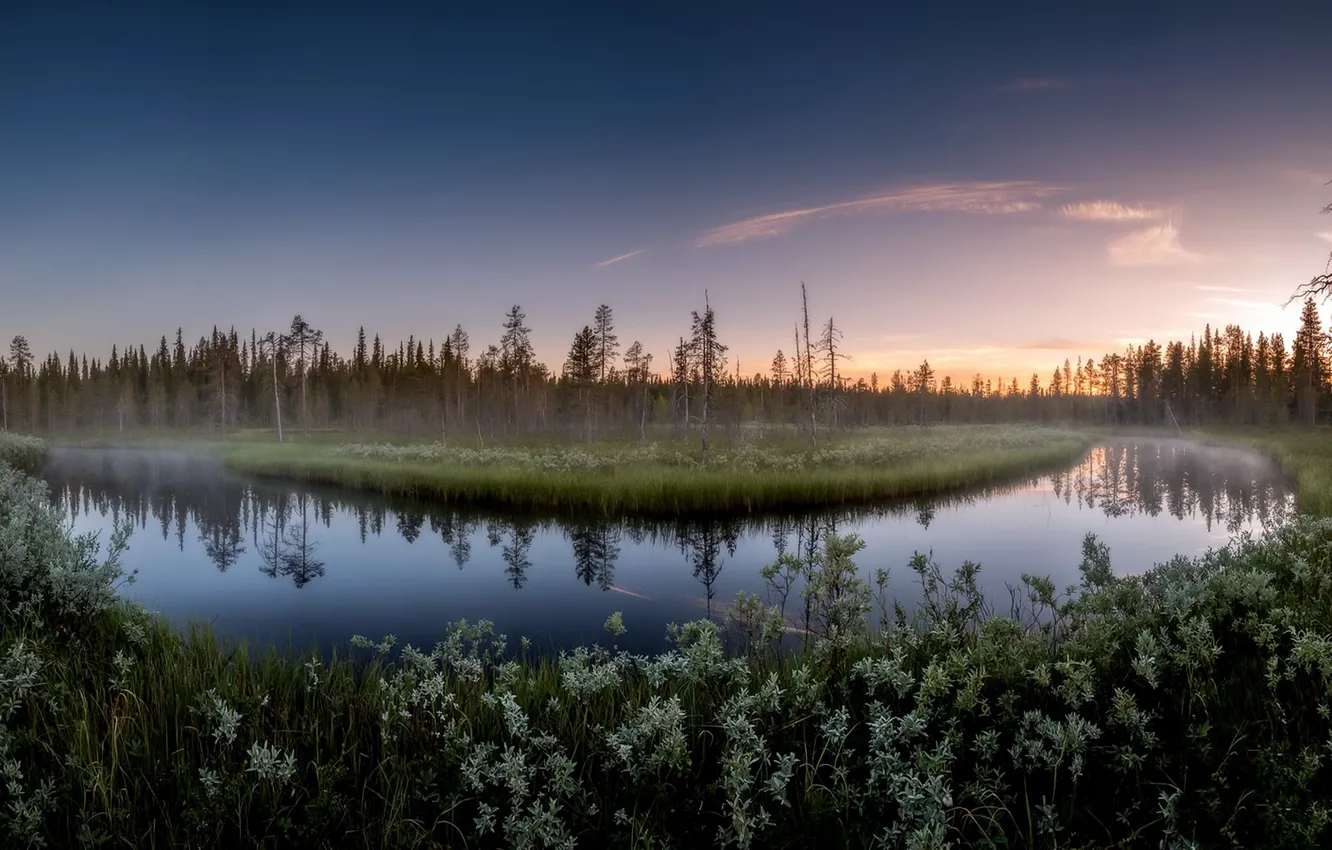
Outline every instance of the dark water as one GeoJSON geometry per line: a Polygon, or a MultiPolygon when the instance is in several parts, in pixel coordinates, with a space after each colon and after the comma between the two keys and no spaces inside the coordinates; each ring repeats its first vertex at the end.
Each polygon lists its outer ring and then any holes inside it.
{"type": "Polygon", "coordinates": [[[1176,441],[1108,444],[1065,471],[997,491],[836,513],[655,522],[466,512],[339,491],[253,481],[227,472],[214,461],[182,453],[115,449],[58,449],[43,470],[54,502],[68,513],[76,530],[108,533],[119,517],[135,526],[125,562],[139,574],[125,592],[177,623],[208,620],[220,634],[306,647],[343,644],[355,633],[431,647],[451,620],[488,618],[513,639],[526,634],[539,648],[565,647],[604,637],[601,626],[608,614],[619,609],[629,630],[617,643],[641,651],[661,649],[666,623],[721,615],[738,590],[764,591],[759,569],[785,550],[801,552],[828,530],[858,533],[868,544],[857,560],[868,578],[877,566],[892,570],[892,592],[907,605],[920,596],[906,564],[915,551],[931,551],[947,572],[968,559],[981,563],[981,588],[1003,603],[1023,572],[1051,576],[1060,587],[1077,581],[1082,538],[1092,531],[1109,545],[1117,572],[1137,572],[1180,553],[1197,554],[1243,531],[1258,533],[1294,512],[1292,487],[1271,464],[1253,455],[1176,441]]]}

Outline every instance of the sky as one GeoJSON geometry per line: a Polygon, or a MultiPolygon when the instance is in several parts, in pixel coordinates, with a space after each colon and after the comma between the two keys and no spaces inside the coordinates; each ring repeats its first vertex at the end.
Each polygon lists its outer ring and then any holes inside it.
{"type": "Polygon", "coordinates": [[[804,281],[814,323],[835,319],[856,375],[912,368],[927,356],[940,375],[1020,377],[1148,339],[1186,338],[1209,323],[1293,334],[1299,305],[1281,307],[1295,287],[1323,271],[1332,247],[1332,217],[1317,214],[1332,198],[1332,3],[1214,2],[867,3],[688,0],[385,3],[52,3],[0,3],[0,339],[24,333],[36,351],[108,353],[112,344],[152,343],[181,326],[188,341],[221,327],[281,329],[299,312],[349,354],[359,325],[393,343],[409,334],[439,341],[459,322],[477,347],[498,341],[505,311],[521,304],[540,358],[558,369],[574,333],[610,303],[622,345],[639,338],[660,366],[706,298],[716,311],[719,333],[746,374],[766,369],[778,347],[790,352],[804,281]]]}

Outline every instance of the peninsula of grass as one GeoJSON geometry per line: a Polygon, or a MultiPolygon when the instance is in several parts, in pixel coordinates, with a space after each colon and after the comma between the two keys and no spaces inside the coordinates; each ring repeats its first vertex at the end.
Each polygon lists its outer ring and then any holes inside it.
{"type": "Polygon", "coordinates": [[[1093,432],[1039,427],[993,426],[940,426],[928,428],[890,428],[838,434],[817,444],[757,440],[701,451],[695,441],[656,442],[647,445],[571,444],[543,447],[466,448],[439,444],[247,445],[225,454],[224,463],[243,473],[427,499],[460,506],[594,511],[607,514],[672,515],[684,512],[737,513],[844,506],[883,500],[934,495],[962,489],[1006,483],[1075,462],[1095,441],[1093,432]]]}

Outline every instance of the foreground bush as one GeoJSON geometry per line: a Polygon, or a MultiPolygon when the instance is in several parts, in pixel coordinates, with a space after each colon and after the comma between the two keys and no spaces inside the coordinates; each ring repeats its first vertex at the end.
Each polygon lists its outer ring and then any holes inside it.
{"type": "MultiPolygon", "coordinates": [[[[1045,580],[1027,580],[1013,616],[991,616],[976,591],[973,564],[946,580],[927,557],[913,561],[928,600],[916,614],[879,607],[879,629],[866,629],[876,594],[853,567],[859,541],[833,535],[812,565],[784,559],[766,573],[775,586],[794,570],[807,573],[799,605],[808,612],[809,643],[796,655],[776,651],[782,620],[760,600],[745,596],[732,610],[730,636],[709,621],[675,629],[675,649],[650,659],[599,647],[534,661],[483,625],[460,624],[430,653],[361,640],[363,662],[299,660],[222,650],[202,631],[182,638],[117,597],[123,536],[99,558],[94,541],[71,539],[36,483],[0,468],[0,841],[5,846],[465,846],[883,846],[1326,846],[1332,741],[1327,687],[1332,666],[1332,522],[1307,520],[1194,560],[1182,558],[1136,577],[1115,578],[1104,546],[1087,539],[1081,588],[1061,598],[1045,580]],[[744,652],[727,651],[738,634],[744,652]]],[[[616,615],[606,623],[613,639],[625,626],[616,615]]]]}
{"type": "Polygon", "coordinates": [[[0,465],[7,464],[18,469],[31,471],[40,467],[46,456],[48,448],[46,441],[36,437],[0,432],[0,465]]]}

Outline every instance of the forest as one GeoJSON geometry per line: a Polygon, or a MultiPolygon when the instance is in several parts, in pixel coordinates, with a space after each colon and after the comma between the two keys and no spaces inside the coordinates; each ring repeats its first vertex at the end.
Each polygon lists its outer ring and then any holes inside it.
{"type": "Polygon", "coordinates": [[[439,342],[412,336],[391,345],[361,328],[348,354],[337,352],[324,332],[299,314],[281,331],[218,330],[188,345],[180,329],[151,348],[142,344],[114,345],[106,358],[73,351],[37,359],[23,335],[13,337],[7,357],[0,356],[0,428],[51,435],[137,431],[213,431],[221,435],[240,428],[284,432],[336,429],[472,442],[526,435],[590,439],[670,431],[732,432],[753,423],[816,431],[878,425],[1036,421],[1105,425],[1131,424],[1168,426],[1318,424],[1332,414],[1329,344],[1315,300],[1308,298],[1294,340],[1233,325],[1204,328],[1190,339],[1146,343],[1053,365],[1049,374],[997,379],[975,374],[968,384],[938,377],[928,360],[912,367],[852,379],[840,329],[832,317],[813,329],[805,306],[787,348],[777,350],[766,373],[744,374],[728,356],[720,322],[710,305],[694,314],[660,370],[640,341],[621,347],[611,306],[602,305],[572,339],[565,361],[557,366],[537,361],[525,312],[516,305],[503,317],[498,342],[476,346],[460,324],[439,342]]]}

